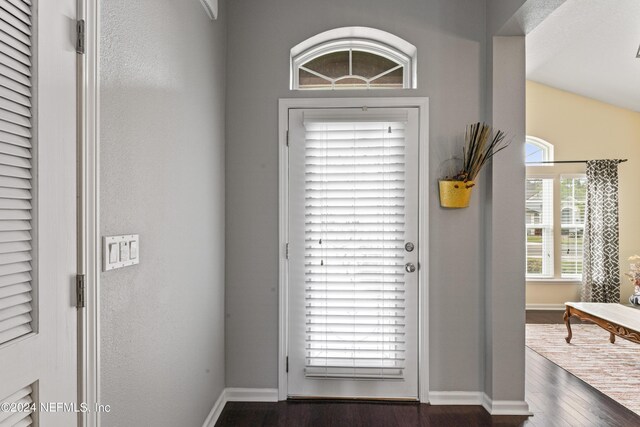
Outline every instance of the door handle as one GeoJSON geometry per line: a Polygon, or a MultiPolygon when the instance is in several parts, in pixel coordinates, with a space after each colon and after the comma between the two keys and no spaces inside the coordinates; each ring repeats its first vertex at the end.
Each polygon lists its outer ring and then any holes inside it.
{"type": "Polygon", "coordinates": [[[416,271],[416,268],[414,264],[410,262],[405,264],[405,271],[409,273],[412,273],[416,271]]]}

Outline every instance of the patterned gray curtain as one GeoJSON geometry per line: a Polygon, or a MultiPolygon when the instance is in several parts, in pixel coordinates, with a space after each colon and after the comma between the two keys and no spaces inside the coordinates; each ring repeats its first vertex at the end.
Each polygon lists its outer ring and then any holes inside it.
{"type": "Polygon", "coordinates": [[[582,302],[620,303],[619,241],[618,194],[618,168],[619,160],[595,160],[587,162],[587,200],[585,216],[582,292],[582,302]]]}

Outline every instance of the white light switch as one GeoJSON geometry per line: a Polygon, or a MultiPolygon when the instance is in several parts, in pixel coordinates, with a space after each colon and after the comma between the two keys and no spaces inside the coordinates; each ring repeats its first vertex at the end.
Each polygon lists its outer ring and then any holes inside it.
{"type": "Polygon", "coordinates": [[[138,255],[138,244],[137,240],[132,240],[131,242],[130,240],[130,245],[129,252],[130,250],[129,256],[131,260],[136,259],[137,259],[138,255]]]}
{"type": "Polygon", "coordinates": [[[112,243],[108,245],[108,251],[109,263],[112,264],[119,262],[119,245],[116,243],[112,243]]]}
{"type": "Polygon", "coordinates": [[[125,262],[123,261],[127,261],[130,259],[129,254],[129,242],[127,241],[123,241],[125,242],[120,242],[120,261],[125,262]]]}
{"type": "Polygon", "coordinates": [[[134,265],[139,263],[139,235],[122,235],[120,236],[107,236],[103,237],[103,271],[107,271],[128,266],[134,265]]]}

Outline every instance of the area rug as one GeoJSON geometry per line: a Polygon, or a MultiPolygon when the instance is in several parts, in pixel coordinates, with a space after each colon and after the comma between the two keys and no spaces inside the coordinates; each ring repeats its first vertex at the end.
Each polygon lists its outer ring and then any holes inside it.
{"type": "Polygon", "coordinates": [[[640,344],[636,344],[617,337],[614,345],[609,342],[609,333],[596,325],[584,324],[572,324],[573,336],[570,345],[565,342],[567,331],[565,324],[526,324],[526,345],[533,350],[571,373],[631,410],[640,415],[640,344]]]}

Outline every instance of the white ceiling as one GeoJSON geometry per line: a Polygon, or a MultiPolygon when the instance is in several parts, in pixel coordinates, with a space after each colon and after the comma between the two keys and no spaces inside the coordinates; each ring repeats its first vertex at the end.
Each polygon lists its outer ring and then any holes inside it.
{"type": "Polygon", "coordinates": [[[640,111],[640,58],[635,58],[640,44],[640,0],[568,0],[527,36],[527,79],[636,111],[640,111]]]}

